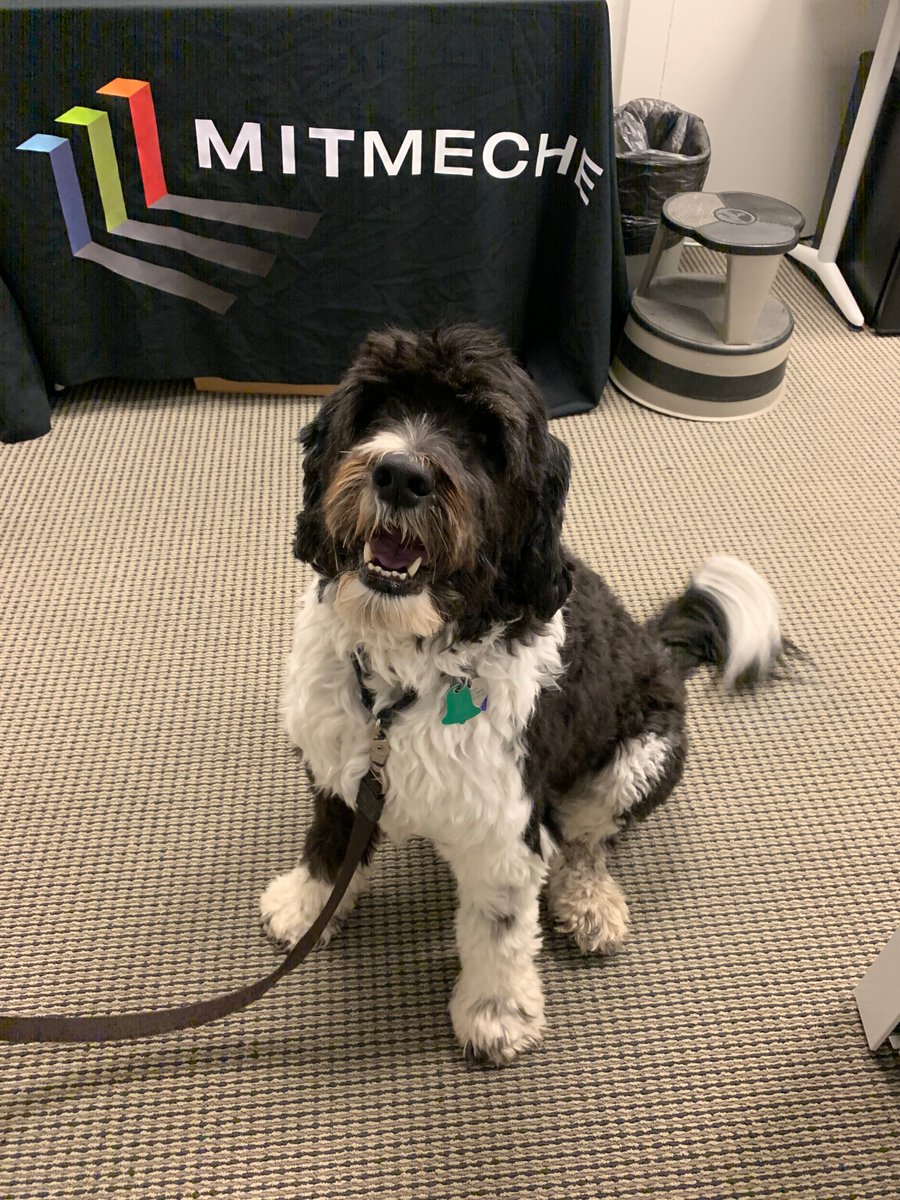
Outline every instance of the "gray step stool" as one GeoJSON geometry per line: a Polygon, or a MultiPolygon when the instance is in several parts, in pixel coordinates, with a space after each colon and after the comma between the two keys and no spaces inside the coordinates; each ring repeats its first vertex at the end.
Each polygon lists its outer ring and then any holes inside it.
{"type": "Polygon", "coordinates": [[[745,192],[694,192],[671,196],[663,205],[660,223],[639,285],[632,296],[630,311],[610,374],[613,383],[628,396],[647,407],[674,416],[698,420],[731,420],[758,414],[773,405],[781,396],[794,318],[784,303],[768,294],[782,257],[798,243],[805,218],[796,208],[774,198],[745,192]],[[685,236],[726,255],[726,275],[677,273],[682,246],[685,236]]]}

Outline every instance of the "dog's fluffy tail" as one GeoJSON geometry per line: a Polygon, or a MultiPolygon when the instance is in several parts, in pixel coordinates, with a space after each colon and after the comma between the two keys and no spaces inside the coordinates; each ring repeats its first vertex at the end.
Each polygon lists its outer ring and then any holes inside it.
{"type": "Polygon", "coordinates": [[[778,600],[768,583],[746,563],[734,557],[722,555],[708,558],[693,575],[688,588],[648,622],[648,628],[668,646],[679,669],[685,677],[704,661],[720,670],[725,688],[751,687],[772,675],[792,647],[781,637],[778,600]]]}

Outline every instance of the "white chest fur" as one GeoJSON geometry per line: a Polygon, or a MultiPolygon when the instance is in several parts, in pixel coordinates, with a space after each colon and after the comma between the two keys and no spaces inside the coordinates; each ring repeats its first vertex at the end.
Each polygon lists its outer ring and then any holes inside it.
{"type": "Polygon", "coordinates": [[[367,684],[376,696],[375,710],[399,698],[404,689],[414,689],[419,698],[391,724],[383,830],[394,840],[423,835],[442,849],[462,850],[522,835],[531,807],[522,785],[523,736],[541,688],[550,687],[562,670],[560,651],[565,634],[561,611],[530,644],[505,645],[500,630],[479,642],[448,646],[444,633],[420,643],[386,634],[362,642],[344,623],[332,605],[334,586],[325,587],[321,600],[317,583],[306,592],[297,618],[287,669],[282,711],[288,736],[302,751],[317,784],[342,796],[349,805],[354,805],[359,783],[369,766],[371,719],[362,702],[351,655],[362,648],[369,666],[367,684]],[[448,688],[468,678],[477,678],[488,695],[486,710],[462,724],[443,724],[448,688]]]}

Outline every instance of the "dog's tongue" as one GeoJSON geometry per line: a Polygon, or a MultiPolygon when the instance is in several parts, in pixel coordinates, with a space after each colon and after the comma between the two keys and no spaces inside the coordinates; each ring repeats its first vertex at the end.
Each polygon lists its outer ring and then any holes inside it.
{"type": "Polygon", "coordinates": [[[381,532],[370,541],[370,548],[374,559],[384,568],[390,570],[406,570],[416,559],[425,557],[425,548],[420,542],[403,542],[401,535],[388,532],[381,532]]]}

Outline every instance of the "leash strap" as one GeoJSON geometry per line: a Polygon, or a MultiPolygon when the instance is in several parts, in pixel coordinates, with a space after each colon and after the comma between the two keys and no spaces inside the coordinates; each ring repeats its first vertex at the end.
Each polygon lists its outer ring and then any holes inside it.
{"type": "Polygon", "coordinates": [[[323,909],[312,925],[275,970],[256,982],[207,1000],[164,1009],[93,1016],[48,1015],[31,1017],[0,1015],[0,1041],[8,1043],[95,1043],[141,1038],[201,1026],[245,1009],[266,994],[278,981],[297,967],[314,947],[337,908],[375,832],[384,804],[383,788],[371,770],[362,780],[358,794],[355,817],[346,851],[332,892],[323,909]]]}
{"type": "Polygon", "coordinates": [[[0,1014],[0,1042],[20,1044],[33,1043],[95,1043],[142,1038],[202,1026],[245,1009],[266,994],[277,982],[296,968],[313,949],[339,905],[375,834],[384,805],[382,771],[387,755],[387,732],[395,717],[418,699],[415,691],[405,691],[398,701],[375,713],[374,696],[365,683],[362,665],[355,654],[352,659],[359,685],[362,703],[375,720],[372,738],[372,765],[361,782],[357,796],[355,815],[346,851],[331,894],[316,920],[276,969],[256,982],[206,1000],[169,1008],[128,1013],[87,1016],[46,1015],[30,1017],[0,1014]]]}

